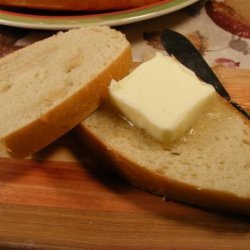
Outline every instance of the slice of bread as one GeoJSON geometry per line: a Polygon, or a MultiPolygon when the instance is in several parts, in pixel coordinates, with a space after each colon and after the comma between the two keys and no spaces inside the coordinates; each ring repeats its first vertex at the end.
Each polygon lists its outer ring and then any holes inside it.
{"type": "Polygon", "coordinates": [[[23,157],[34,153],[53,141],[74,127],[83,119],[99,106],[107,93],[107,86],[112,79],[119,79],[125,76],[131,67],[132,62],[130,45],[123,34],[107,27],[90,26],[83,28],[63,32],[19,50],[0,59],[0,138],[1,142],[10,153],[18,157],[23,157]]]}
{"type": "Polygon", "coordinates": [[[230,7],[232,9],[243,19],[247,22],[250,23],[250,17],[249,13],[250,5],[250,1],[242,0],[225,0],[224,2],[226,6],[230,7]]]}
{"type": "Polygon", "coordinates": [[[102,106],[81,123],[77,129],[85,143],[102,159],[106,159],[115,170],[123,177],[133,184],[143,189],[170,199],[202,207],[228,211],[235,213],[250,213],[250,125],[248,120],[233,108],[225,100],[218,96],[206,113],[202,115],[191,130],[175,142],[168,145],[163,145],[138,128],[132,126],[117,113],[107,104],[102,106]]]}

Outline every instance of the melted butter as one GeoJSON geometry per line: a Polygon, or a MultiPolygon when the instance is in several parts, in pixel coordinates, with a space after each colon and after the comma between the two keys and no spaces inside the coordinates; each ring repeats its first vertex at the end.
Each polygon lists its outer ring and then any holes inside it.
{"type": "Polygon", "coordinates": [[[141,133],[145,134],[145,136],[149,136],[154,140],[158,142],[164,150],[169,151],[170,151],[172,155],[176,155],[177,156],[181,154],[181,147],[183,144],[190,143],[188,142],[203,133],[206,133],[206,130],[210,130],[214,128],[213,127],[217,122],[217,120],[222,118],[225,119],[231,119],[231,117],[226,115],[223,110],[217,110],[218,105],[217,104],[218,101],[222,101],[218,99],[220,98],[215,98],[210,107],[208,110],[201,114],[197,121],[194,124],[184,135],[174,141],[170,143],[165,143],[158,140],[149,135],[146,131],[142,129],[137,126],[131,121],[122,114],[115,108],[109,104],[108,107],[109,105],[114,113],[124,122],[132,129],[135,129],[141,131],[141,133]]]}

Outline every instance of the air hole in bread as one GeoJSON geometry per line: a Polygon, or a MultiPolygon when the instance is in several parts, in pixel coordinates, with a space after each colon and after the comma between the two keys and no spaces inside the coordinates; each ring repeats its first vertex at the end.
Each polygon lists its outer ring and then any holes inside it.
{"type": "Polygon", "coordinates": [[[156,168],[156,172],[160,174],[165,174],[166,170],[167,169],[162,168],[158,168],[157,170],[156,168]]]}
{"type": "Polygon", "coordinates": [[[193,173],[190,175],[194,178],[197,178],[199,176],[195,173],[193,173]]]}
{"type": "Polygon", "coordinates": [[[12,86],[11,82],[10,81],[0,80],[0,93],[3,93],[9,90],[12,86]]]}
{"type": "Polygon", "coordinates": [[[72,72],[72,71],[80,66],[83,60],[83,56],[81,52],[79,50],[75,55],[70,58],[65,65],[65,72],[68,73],[72,72]]]}
{"type": "Polygon", "coordinates": [[[171,154],[177,156],[181,155],[180,154],[180,152],[176,151],[171,151],[171,154]]]}
{"type": "Polygon", "coordinates": [[[245,128],[243,131],[244,134],[250,137],[250,133],[248,133],[248,132],[245,128]]]}
{"type": "Polygon", "coordinates": [[[250,145],[250,140],[244,139],[242,140],[244,144],[250,145]]]}
{"type": "Polygon", "coordinates": [[[162,147],[164,151],[171,151],[171,149],[169,145],[164,145],[163,143],[163,147],[162,147]]]}
{"type": "Polygon", "coordinates": [[[46,98],[44,104],[46,107],[51,107],[53,103],[54,102],[50,99],[46,98]]]}
{"type": "Polygon", "coordinates": [[[206,163],[205,164],[206,169],[211,169],[211,165],[210,165],[206,163]]]}
{"type": "MultiPolygon", "coordinates": [[[[221,139],[217,136],[215,136],[215,140],[218,141],[221,139]]],[[[227,139],[226,137],[225,139],[227,139]]]]}
{"type": "Polygon", "coordinates": [[[250,163],[246,164],[245,163],[244,167],[246,170],[250,169],[250,163]]]}

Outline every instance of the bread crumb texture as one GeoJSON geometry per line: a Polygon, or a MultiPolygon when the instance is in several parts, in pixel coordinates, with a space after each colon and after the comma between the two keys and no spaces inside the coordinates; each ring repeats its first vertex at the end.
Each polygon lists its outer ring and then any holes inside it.
{"type": "Polygon", "coordinates": [[[239,114],[233,110],[220,98],[216,98],[207,112],[202,115],[193,127],[184,136],[173,143],[169,144],[164,144],[157,141],[143,131],[131,125],[114,112],[107,106],[101,108],[85,120],[83,125],[91,131],[99,140],[104,142],[110,148],[134,162],[139,166],[150,171],[154,174],[161,175],[171,179],[195,186],[199,189],[205,189],[223,191],[233,193],[240,197],[250,197],[250,131],[249,122],[243,119],[239,119],[239,114]]]}
{"type": "Polygon", "coordinates": [[[68,98],[76,93],[110,65],[111,62],[117,58],[127,45],[127,41],[121,33],[106,27],[91,26],[80,29],[71,30],[65,33],[61,32],[43,41],[39,42],[1,58],[0,63],[0,115],[1,119],[0,128],[0,138],[1,138],[21,128],[42,116],[54,108],[68,98]]]}

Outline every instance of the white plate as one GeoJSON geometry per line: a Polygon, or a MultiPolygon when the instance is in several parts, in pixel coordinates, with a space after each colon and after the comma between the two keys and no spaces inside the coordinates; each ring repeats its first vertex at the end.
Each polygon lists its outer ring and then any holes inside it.
{"type": "Polygon", "coordinates": [[[22,12],[21,9],[19,11],[15,10],[0,9],[0,24],[4,25],[24,28],[43,29],[58,30],[74,28],[89,24],[94,24],[114,26],[126,24],[145,20],[156,17],[176,11],[194,3],[199,0],[166,0],[159,3],[149,5],[141,7],[128,10],[100,13],[89,14],[77,12],[77,13],[72,12],[68,15],[59,15],[58,12],[49,15],[42,11],[38,12],[39,11],[34,12],[30,11],[22,12]]]}

